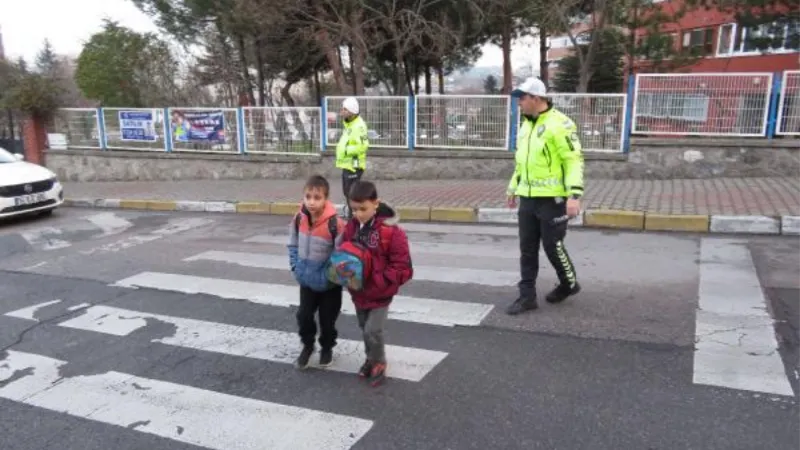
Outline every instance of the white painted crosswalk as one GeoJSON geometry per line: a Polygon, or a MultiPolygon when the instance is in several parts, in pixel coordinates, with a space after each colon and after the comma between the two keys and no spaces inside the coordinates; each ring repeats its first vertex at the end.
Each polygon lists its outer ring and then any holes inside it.
{"type": "MultiPolygon", "coordinates": [[[[274,449],[349,448],[372,428],[372,420],[251,399],[115,372],[94,375],[59,378],[59,369],[68,362],[41,355],[12,351],[0,363],[0,397],[55,411],[213,449],[274,449]],[[213,411],[235,411],[220,433],[210,433],[213,411]],[[237,437],[247,433],[247,437],[236,441],[237,437]],[[248,432],[252,428],[259,428],[257,433],[248,432]]],[[[257,328],[150,312],[134,308],[88,303],[69,306],[58,300],[48,300],[3,314],[21,320],[36,321],[39,314],[52,308],[62,311],[58,320],[47,322],[50,327],[124,339],[147,332],[147,328],[154,324],[166,325],[170,333],[152,337],[152,343],[193,351],[224,355],[286,365],[293,364],[301,347],[296,331],[257,328]]],[[[275,246],[277,240],[286,241],[286,237],[243,236],[241,241],[251,245],[252,252],[205,251],[183,258],[182,270],[189,273],[199,264],[212,264],[224,269],[229,278],[152,271],[138,273],[113,282],[114,287],[161,290],[186,294],[188,298],[199,298],[193,294],[203,294],[222,305],[231,300],[243,300],[261,307],[298,307],[300,289],[294,284],[268,283],[236,278],[237,269],[255,268],[279,271],[289,270],[285,246],[275,246]]],[[[390,312],[390,320],[446,329],[456,326],[478,326],[493,311],[493,304],[399,295],[394,298],[390,312]]],[[[448,351],[388,344],[386,348],[390,379],[411,383],[424,383],[448,357],[448,351]]],[[[460,285],[508,286],[514,282],[515,274],[502,271],[415,265],[415,279],[460,285]]],[[[334,362],[323,370],[350,374],[357,373],[364,359],[363,341],[340,338],[337,342],[334,362]]],[[[127,221],[110,216],[99,216],[91,218],[106,234],[128,229],[127,221]]],[[[453,255],[468,249],[430,242],[414,243],[430,255],[453,255]]],[[[355,310],[349,294],[344,292],[342,314],[354,316],[355,310]]]]}
{"type": "MultiPolygon", "coordinates": [[[[355,417],[351,414],[244,397],[115,371],[88,375],[62,376],[61,369],[70,362],[14,349],[0,354],[0,398],[210,449],[349,449],[372,431],[374,417],[355,417]]],[[[746,250],[736,250],[736,244],[702,241],[697,327],[697,347],[694,359],[694,383],[791,396],[791,391],[775,348],[771,319],[764,309],[764,299],[746,250]],[[737,337],[737,326],[748,330],[746,337],[737,337]],[[731,346],[727,337],[739,339],[739,346],[731,346]]],[[[79,305],[54,299],[43,299],[37,304],[2,312],[4,316],[27,322],[37,321],[44,311],[60,310],[56,319],[45,321],[53,333],[78,331],[99,339],[127,340],[147,335],[148,328],[157,324],[165,331],[144,340],[149,344],[198,354],[222,355],[284,368],[293,363],[301,347],[294,323],[280,329],[235,325],[224,321],[201,320],[169,310],[174,316],[120,303],[102,304],[108,299],[88,299],[79,305]]],[[[459,293],[459,301],[406,294],[395,296],[388,317],[408,328],[419,327],[449,334],[453,327],[479,327],[495,309],[494,305],[470,298],[469,292],[476,287],[507,287],[511,296],[518,277],[517,271],[480,269],[482,258],[495,258],[512,267],[518,255],[507,246],[452,244],[438,241],[437,233],[449,232],[509,238],[517,233],[512,227],[449,227],[445,225],[417,224],[407,228],[430,239],[411,242],[416,282],[434,283],[444,289],[459,293]],[[465,267],[437,266],[441,256],[460,256],[465,267]]],[[[175,258],[179,266],[172,272],[149,271],[133,272],[111,283],[114,287],[182,293],[181,302],[209,302],[222,309],[236,301],[246,301],[249,308],[275,312],[299,306],[299,291],[297,285],[253,280],[253,269],[275,272],[284,278],[289,269],[285,235],[263,234],[237,237],[237,245],[248,244],[248,251],[206,248],[194,249],[175,258]]],[[[388,344],[389,378],[414,390],[437,376],[453,357],[456,342],[444,339],[425,348],[388,344]]],[[[338,338],[333,365],[323,369],[340,374],[355,374],[363,362],[364,350],[361,340],[338,338]]],[[[108,233],[129,229],[125,219],[103,216],[92,219],[108,233]]],[[[185,221],[151,234],[163,236],[203,226],[199,223],[185,221]]],[[[353,317],[356,313],[348,293],[344,293],[342,314],[353,317]]]]}

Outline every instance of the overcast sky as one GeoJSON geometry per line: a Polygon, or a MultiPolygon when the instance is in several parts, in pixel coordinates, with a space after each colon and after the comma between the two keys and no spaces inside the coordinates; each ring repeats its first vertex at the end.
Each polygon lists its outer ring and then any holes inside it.
{"type": "MultiPolygon", "coordinates": [[[[137,31],[158,31],[149,17],[139,11],[130,0],[0,0],[0,27],[7,57],[14,60],[21,55],[31,63],[47,37],[57,53],[77,57],[81,50],[83,44],[91,35],[99,30],[104,18],[109,18],[137,31]]],[[[528,42],[521,42],[513,47],[512,59],[514,68],[532,64],[538,67],[538,44],[529,38],[528,42]]],[[[495,46],[485,46],[483,57],[478,61],[477,66],[499,66],[502,62],[501,50],[495,46]]]]}

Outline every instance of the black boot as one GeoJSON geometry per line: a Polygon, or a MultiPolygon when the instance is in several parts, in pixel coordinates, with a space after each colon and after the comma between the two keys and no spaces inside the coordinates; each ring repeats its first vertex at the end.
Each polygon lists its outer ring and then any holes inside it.
{"type": "Polygon", "coordinates": [[[574,286],[570,288],[569,286],[560,284],[554,289],[546,295],[546,301],[553,304],[562,302],[567,299],[567,298],[580,292],[581,288],[577,281],[574,286]]]}
{"type": "Polygon", "coordinates": [[[314,351],[314,346],[304,346],[300,354],[296,360],[295,363],[296,368],[302,370],[306,369],[308,367],[310,358],[314,351]]]}
{"type": "Polygon", "coordinates": [[[534,297],[520,297],[516,300],[510,305],[506,309],[506,313],[509,315],[516,315],[529,310],[534,310],[538,308],[538,307],[535,295],[534,297]]]}

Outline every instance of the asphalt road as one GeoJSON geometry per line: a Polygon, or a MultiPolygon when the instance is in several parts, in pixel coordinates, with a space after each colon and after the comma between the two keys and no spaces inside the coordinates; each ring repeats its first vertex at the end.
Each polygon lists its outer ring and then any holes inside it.
{"type": "MultiPolygon", "coordinates": [[[[387,332],[390,381],[378,388],[369,388],[351,372],[360,361],[359,333],[354,317],[346,308],[338,322],[337,363],[329,370],[296,371],[290,363],[299,350],[294,318],[296,297],[283,243],[289,220],[280,217],[62,209],[52,217],[0,223],[0,448],[4,450],[181,449],[628,449],[796,449],[800,443],[798,398],[798,323],[800,299],[800,239],[788,237],[721,237],[572,230],[566,241],[584,291],[561,306],[542,304],[539,310],[516,317],[505,316],[503,309],[515,296],[517,241],[514,228],[407,224],[417,276],[394,302],[387,332]]],[[[555,284],[554,273],[544,259],[538,289],[541,297],[555,284]]]]}

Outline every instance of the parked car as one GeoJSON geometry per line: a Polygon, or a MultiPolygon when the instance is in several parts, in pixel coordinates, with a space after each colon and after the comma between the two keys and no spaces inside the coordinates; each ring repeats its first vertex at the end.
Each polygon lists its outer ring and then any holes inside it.
{"type": "Polygon", "coordinates": [[[0,219],[21,215],[32,214],[48,214],[63,204],[63,188],[54,173],[46,168],[38,165],[25,162],[21,154],[13,154],[0,147],[0,219]]]}

